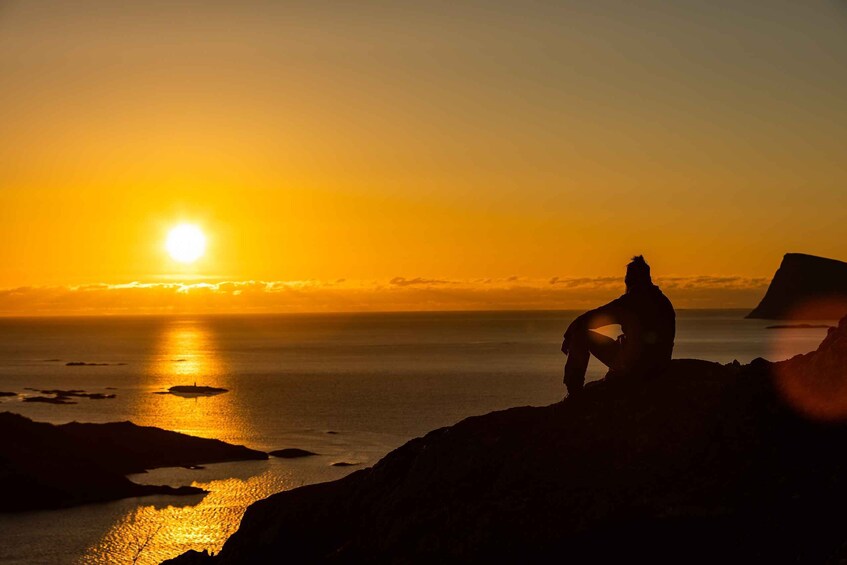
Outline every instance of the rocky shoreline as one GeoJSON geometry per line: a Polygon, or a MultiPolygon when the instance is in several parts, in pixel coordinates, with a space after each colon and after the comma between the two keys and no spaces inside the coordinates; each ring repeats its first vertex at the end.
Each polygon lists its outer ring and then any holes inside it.
{"type": "Polygon", "coordinates": [[[216,462],[267,459],[267,454],[244,447],[155,428],[138,426],[129,422],[98,424],[71,423],[58,426],[34,421],[15,413],[1,412],[0,417],[0,512],[8,512],[60,508],[95,502],[155,494],[184,495],[205,493],[202,489],[186,486],[177,488],[154,485],[139,485],[129,480],[126,475],[160,467],[187,467],[216,462]]]}

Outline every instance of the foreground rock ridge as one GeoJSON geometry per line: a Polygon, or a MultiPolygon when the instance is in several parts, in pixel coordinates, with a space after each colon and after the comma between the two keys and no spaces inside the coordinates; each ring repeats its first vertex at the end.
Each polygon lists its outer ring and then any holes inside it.
{"type": "MultiPolygon", "coordinates": [[[[471,418],[412,440],[374,465],[339,480],[278,493],[249,507],[237,532],[215,557],[191,551],[172,563],[306,563],[627,562],[740,562],[823,562],[847,556],[847,423],[843,419],[814,419],[785,396],[777,368],[787,366],[759,359],[746,366],[677,359],[667,371],[640,383],[601,383],[587,390],[581,401],[545,407],[520,407],[471,418]]],[[[827,379],[847,380],[847,317],[815,353],[795,358],[791,364],[829,372],[827,379]]]]}
{"type": "Polygon", "coordinates": [[[762,301],[753,311],[748,314],[747,318],[784,319],[789,318],[804,319],[836,320],[847,314],[847,263],[832,259],[797,253],[790,253],[785,255],[779,268],[776,272],[762,301]]]}
{"type": "Polygon", "coordinates": [[[3,411],[0,415],[0,512],[49,509],[151,494],[203,494],[203,490],[193,487],[172,488],[168,486],[140,485],[128,480],[125,475],[159,467],[195,465],[205,463],[258,459],[268,459],[265,453],[215,440],[200,438],[152,427],[143,427],[127,422],[100,424],[71,423],[58,426],[33,421],[18,414],[3,411]]]}

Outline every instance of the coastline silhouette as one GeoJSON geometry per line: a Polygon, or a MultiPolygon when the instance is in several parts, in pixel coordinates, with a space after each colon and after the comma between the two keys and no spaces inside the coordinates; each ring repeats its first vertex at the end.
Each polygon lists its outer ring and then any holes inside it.
{"type": "Polygon", "coordinates": [[[625,279],[626,293],[608,304],[582,314],[573,321],[565,332],[561,350],[568,356],[564,371],[564,381],[570,399],[578,396],[584,388],[585,375],[590,355],[594,356],[608,367],[607,380],[622,377],[633,378],[662,370],[671,359],[675,334],[675,311],[670,301],[652,281],[649,267],[642,255],[637,255],[628,263],[625,279]],[[615,340],[593,330],[613,324],[620,324],[623,334],[615,340]]]}

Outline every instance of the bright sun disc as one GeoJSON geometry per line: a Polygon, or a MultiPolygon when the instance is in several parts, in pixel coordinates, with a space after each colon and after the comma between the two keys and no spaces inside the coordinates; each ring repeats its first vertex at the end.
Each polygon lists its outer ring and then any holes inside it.
{"type": "Polygon", "coordinates": [[[190,263],[195,261],[203,255],[206,245],[206,239],[202,231],[196,226],[189,224],[183,224],[173,228],[168,234],[166,244],[167,251],[174,260],[185,263],[190,263]]]}

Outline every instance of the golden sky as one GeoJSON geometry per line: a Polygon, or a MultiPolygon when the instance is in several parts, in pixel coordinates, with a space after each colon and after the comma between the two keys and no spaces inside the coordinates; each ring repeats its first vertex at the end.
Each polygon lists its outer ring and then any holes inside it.
{"type": "Polygon", "coordinates": [[[213,309],[261,311],[489,307],[576,307],[621,293],[623,268],[631,255],[643,252],[677,303],[692,306],[754,306],[784,252],[803,252],[845,259],[847,192],[847,4],[840,0],[793,0],[482,2],[144,2],[0,1],[0,313],[91,312],[166,307],[193,291],[192,305],[210,303],[202,294],[214,293],[213,309]],[[201,226],[209,241],[206,255],[190,267],[180,266],[163,251],[167,230],[183,221],[201,226]],[[243,302],[261,288],[262,300],[243,302]]]}

